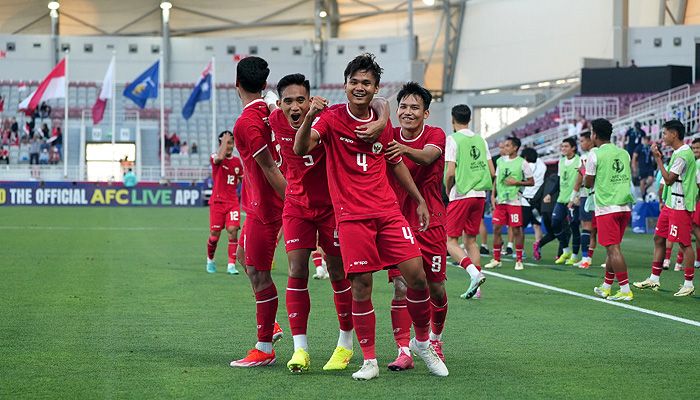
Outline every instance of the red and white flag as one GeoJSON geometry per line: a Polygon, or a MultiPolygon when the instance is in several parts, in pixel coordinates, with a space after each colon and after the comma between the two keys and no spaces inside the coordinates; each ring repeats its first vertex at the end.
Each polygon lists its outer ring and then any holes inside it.
{"type": "Polygon", "coordinates": [[[25,110],[29,112],[33,111],[42,101],[58,98],[66,98],[66,92],[65,57],[56,66],[40,84],[38,88],[20,103],[19,110],[25,110]]]}
{"type": "Polygon", "coordinates": [[[107,102],[107,100],[113,98],[114,74],[114,57],[110,63],[102,84],[101,90],[92,108],[92,113],[93,125],[99,124],[103,118],[107,102]]]}

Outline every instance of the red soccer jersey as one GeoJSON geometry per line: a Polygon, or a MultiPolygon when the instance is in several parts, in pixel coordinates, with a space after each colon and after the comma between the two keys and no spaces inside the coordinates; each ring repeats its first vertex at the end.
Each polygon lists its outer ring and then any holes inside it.
{"type": "Polygon", "coordinates": [[[359,119],[351,114],[346,104],[336,104],[325,111],[314,121],[313,129],[318,132],[324,145],[327,159],[326,167],[330,193],[336,216],[337,222],[375,218],[400,213],[396,196],[388,182],[386,162],[399,163],[402,158],[390,159],[386,158],[385,151],[393,136],[390,122],[376,143],[370,144],[359,139],[354,132],[357,127],[375,119],[374,112],[367,121],[359,119]]]}
{"type": "Polygon", "coordinates": [[[241,207],[246,212],[248,217],[254,217],[266,224],[281,219],[282,209],[282,200],[269,183],[262,170],[254,159],[260,152],[268,149],[280,166],[282,162],[276,147],[271,129],[268,122],[269,110],[263,99],[258,99],[245,106],[243,111],[235,123],[233,130],[235,144],[238,149],[242,159],[245,172],[243,180],[241,207]]]}
{"type": "Polygon", "coordinates": [[[302,157],[295,154],[293,148],[296,132],[289,124],[282,110],[276,109],[270,115],[269,120],[276,139],[280,146],[280,152],[286,168],[284,172],[287,183],[285,199],[307,208],[324,208],[332,205],[328,187],[328,182],[326,170],[326,156],[324,147],[320,145],[316,146],[310,153],[302,157]]]}
{"type": "MultiPolygon", "coordinates": [[[[446,141],[446,136],[442,128],[424,125],[422,132],[415,139],[406,139],[401,133],[401,127],[393,127],[393,138],[398,142],[409,147],[422,150],[426,146],[433,146],[439,149],[441,153],[440,157],[428,166],[418,165],[407,157],[403,157],[403,161],[409,170],[414,181],[425,201],[430,214],[430,220],[429,227],[444,225],[446,212],[442,197],[442,184],[444,173],[445,158],[444,154],[446,141]]],[[[402,212],[412,228],[420,228],[420,223],[416,211],[418,204],[411,198],[392,175],[390,179],[400,201],[402,212]]]]}
{"type": "Polygon", "coordinates": [[[238,203],[238,199],[236,191],[238,184],[243,176],[243,166],[240,159],[233,155],[229,158],[225,158],[218,164],[214,163],[214,153],[210,158],[210,162],[212,169],[213,188],[210,202],[225,203],[238,203]]]}

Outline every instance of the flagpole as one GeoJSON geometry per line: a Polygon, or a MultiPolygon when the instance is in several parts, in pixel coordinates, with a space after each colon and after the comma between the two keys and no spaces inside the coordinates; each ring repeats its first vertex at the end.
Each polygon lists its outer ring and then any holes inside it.
{"type": "Polygon", "coordinates": [[[212,56],[211,61],[211,91],[212,123],[211,153],[214,153],[216,150],[216,141],[217,137],[216,120],[217,106],[216,89],[216,85],[215,60],[215,56],[212,56]]]}
{"type": "Polygon", "coordinates": [[[163,53],[161,50],[159,61],[159,87],[160,109],[160,135],[161,173],[161,179],[165,179],[165,132],[164,109],[164,95],[163,68],[163,53]]]}
{"type": "Polygon", "coordinates": [[[67,49],[65,52],[65,87],[64,110],[64,127],[62,136],[62,140],[64,163],[64,178],[68,178],[68,152],[69,142],[68,138],[69,136],[68,129],[69,107],[68,109],[69,101],[69,52],[67,49]]]}

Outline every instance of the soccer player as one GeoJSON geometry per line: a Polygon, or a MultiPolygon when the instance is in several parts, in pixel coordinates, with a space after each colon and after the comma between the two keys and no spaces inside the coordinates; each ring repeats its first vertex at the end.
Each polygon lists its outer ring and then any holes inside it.
{"type": "Polygon", "coordinates": [[[534,182],[533,173],[528,163],[521,157],[517,156],[521,143],[517,137],[509,137],[503,143],[503,156],[498,159],[496,170],[496,179],[492,194],[494,249],[493,250],[494,259],[484,266],[486,269],[501,267],[502,238],[501,233],[503,225],[512,228],[516,249],[516,257],[515,270],[523,270],[522,256],[524,243],[524,237],[522,223],[521,194],[520,186],[532,186],[534,182]]]}
{"type": "Polygon", "coordinates": [[[233,129],[235,144],[241,155],[245,171],[242,193],[242,209],[247,213],[241,237],[243,248],[245,269],[255,295],[258,342],[243,359],[233,361],[229,364],[233,367],[253,367],[273,364],[276,360],[273,344],[273,337],[278,300],[277,290],[270,273],[276,245],[277,236],[282,224],[282,208],[286,187],[286,182],[279,167],[283,162],[275,146],[273,135],[268,122],[269,110],[261,95],[270,72],[266,61],[258,57],[251,56],[243,59],[237,64],[236,88],[244,106],[243,111],[237,120],[233,129]]]}
{"type": "MultiPolygon", "coordinates": [[[[286,164],[285,175],[287,182],[283,213],[283,224],[285,243],[289,264],[286,304],[294,343],[294,353],[287,365],[291,372],[307,371],[310,363],[306,333],[310,307],[308,288],[309,266],[308,260],[313,250],[317,257],[323,256],[315,252],[318,242],[326,257],[340,328],[338,344],[323,370],[341,370],[346,368],[353,354],[352,334],[353,329],[351,313],[352,297],[350,290],[350,282],[345,276],[339,244],[335,234],[335,217],[328,188],[325,151],[323,146],[316,146],[303,157],[296,155],[293,150],[294,138],[309,110],[310,102],[310,84],[303,74],[291,74],[282,78],[277,85],[279,97],[276,103],[277,109],[271,112],[269,119],[271,127],[279,144],[282,157],[286,164]]],[[[389,117],[385,114],[385,119],[375,124],[381,134],[389,117]]]]}
{"type": "Polygon", "coordinates": [[[295,137],[294,152],[303,157],[322,142],[326,151],[329,188],[335,211],[337,227],[346,275],[351,279],[353,325],[364,356],[363,366],[352,377],[357,380],[367,380],[377,377],[379,372],[375,352],[375,316],[371,298],[373,273],[387,266],[397,265],[407,283],[407,307],[412,319],[416,336],[409,343],[410,350],[424,359],[431,373],[441,376],[448,376],[448,370],[429,341],[430,319],[430,296],[422,263],[421,254],[410,226],[401,213],[396,196],[389,183],[386,171],[388,164],[416,204],[421,228],[427,230],[430,217],[425,201],[413,182],[410,173],[400,157],[390,158],[385,152],[393,138],[392,129],[385,129],[378,141],[370,144],[359,138],[355,130],[359,125],[377,119],[369,103],[378,90],[382,70],[370,54],[362,54],[351,61],[344,70],[345,86],[348,103],[335,105],[322,112],[327,106],[327,101],[320,97],[314,97],[309,111],[295,137]]]}
{"type": "MultiPolygon", "coordinates": [[[[693,214],[693,231],[696,241],[696,258],[694,264],[695,268],[700,268],[700,194],[699,194],[694,213],[693,214]]],[[[700,175],[700,138],[695,138],[692,143],[692,148],[696,161],[696,169],[700,175]]]]}
{"type": "Polygon", "coordinates": [[[224,227],[228,234],[228,265],[227,270],[228,274],[236,275],[240,272],[235,268],[238,231],[240,227],[240,217],[239,202],[236,189],[243,175],[243,166],[239,158],[233,155],[233,134],[229,131],[224,131],[219,134],[219,150],[210,156],[210,161],[212,169],[213,186],[210,201],[210,234],[207,244],[207,259],[206,272],[211,273],[217,272],[214,257],[221,231],[224,227]]]}
{"type": "Polygon", "coordinates": [[[662,271],[662,262],[667,240],[677,243],[684,254],[685,281],[674,297],[691,296],[694,292],[693,280],[694,276],[694,254],[691,241],[692,217],[698,195],[698,185],[700,177],[697,173],[697,167],[694,154],[690,147],[683,142],[685,131],[684,125],[679,120],[669,120],[663,124],[663,143],[674,150],[671,157],[668,171],[663,164],[662,156],[657,145],[652,145],[652,153],[663,178],[663,182],[669,192],[665,202],[665,206],[660,213],[655,231],[654,242],[655,247],[651,275],[646,280],[634,283],[634,286],[643,289],[649,288],[656,291],[660,286],[659,278],[662,271]]]}
{"type": "MultiPolygon", "coordinates": [[[[426,202],[430,216],[430,222],[427,230],[423,231],[416,210],[418,205],[413,199],[409,198],[401,187],[394,186],[402,212],[414,233],[415,239],[422,253],[422,263],[428,282],[430,293],[431,326],[430,341],[439,357],[444,361],[442,350],[442,333],[447,313],[448,303],[444,282],[446,278],[446,252],[445,209],[442,199],[442,183],[444,171],[444,162],[445,134],[442,129],[424,124],[430,113],[429,108],[432,98],[431,93],[415,82],[407,82],[397,94],[397,116],[400,126],[393,128],[393,140],[387,148],[387,157],[392,158],[401,157],[426,202]]],[[[394,338],[399,349],[397,359],[388,365],[389,370],[399,371],[414,368],[409,349],[411,318],[407,309],[406,291],[407,285],[400,271],[394,268],[388,271],[390,281],[394,283],[394,299],[391,305],[391,316],[394,338]]]]}
{"type": "Polygon", "coordinates": [[[552,214],[552,226],[563,250],[562,254],[555,260],[555,264],[563,264],[574,265],[578,260],[578,253],[580,249],[579,210],[577,206],[580,182],[578,178],[580,175],[581,161],[577,153],[577,144],[575,138],[570,137],[563,140],[560,147],[562,155],[558,165],[558,173],[560,180],[560,189],[558,198],[552,214]],[[568,247],[571,236],[573,251],[568,247]],[[567,229],[565,222],[568,218],[569,224],[567,229]]]}
{"type": "Polygon", "coordinates": [[[591,137],[598,149],[588,154],[584,183],[587,188],[595,188],[595,219],[598,229],[598,240],[601,245],[606,247],[607,253],[604,282],[601,286],[594,288],[594,292],[601,297],[616,301],[630,301],[634,298],[629,286],[627,267],[620,245],[631,216],[630,204],[635,202],[630,192],[631,178],[630,155],[623,149],[611,144],[612,126],[608,120],[600,118],[591,122],[591,137]],[[620,288],[616,295],[611,295],[611,287],[616,277],[620,288]]]}
{"type": "Polygon", "coordinates": [[[460,297],[464,299],[470,299],[485,281],[485,276],[481,271],[480,252],[476,240],[483,217],[486,195],[486,191],[492,189],[495,170],[485,139],[468,128],[471,118],[471,109],[466,105],[455,105],[451,111],[454,134],[447,138],[445,158],[446,165],[445,180],[446,190],[449,194],[449,203],[447,209],[447,248],[450,255],[470,275],[470,283],[466,291],[460,297]],[[460,247],[458,241],[464,232],[464,250],[460,247]]]}
{"type": "MultiPolygon", "coordinates": [[[[531,203],[544,182],[547,166],[538,155],[537,151],[533,148],[526,148],[521,151],[520,155],[527,161],[533,173],[534,185],[524,189],[522,195],[523,229],[531,224],[533,228],[535,239],[534,243],[538,243],[542,238],[541,223],[533,212],[535,209],[531,203]]],[[[533,257],[537,260],[541,259],[541,254],[535,254],[536,247],[533,244],[533,257]]]]}
{"type": "Polygon", "coordinates": [[[586,206],[589,196],[593,196],[593,192],[582,186],[582,180],[585,175],[585,167],[589,153],[596,147],[591,138],[590,131],[583,131],[580,136],[580,147],[583,152],[581,156],[581,172],[577,177],[577,186],[581,187],[578,208],[579,206],[579,217],[582,229],[581,236],[581,242],[582,260],[576,266],[582,269],[588,269],[591,264],[593,255],[596,245],[596,231],[593,225],[592,221],[594,217],[591,208],[586,206]]]}

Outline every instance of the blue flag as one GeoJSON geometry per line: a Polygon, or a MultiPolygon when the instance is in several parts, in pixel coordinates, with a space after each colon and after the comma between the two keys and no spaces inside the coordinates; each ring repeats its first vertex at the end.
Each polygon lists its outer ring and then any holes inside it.
{"type": "Polygon", "coordinates": [[[187,120],[191,117],[198,102],[203,101],[211,100],[211,63],[209,63],[203,72],[192,93],[183,107],[182,112],[183,117],[187,120]]]}
{"type": "Polygon", "coordinates": [[[159,61],[157,61],[149,68],[124,89],[123,95],[131,100],[141,108],[144,108],[148,98],[158,98],[159,76],[159,61]]]}

